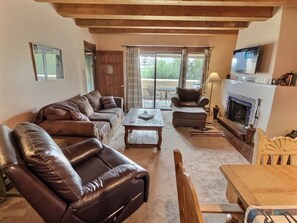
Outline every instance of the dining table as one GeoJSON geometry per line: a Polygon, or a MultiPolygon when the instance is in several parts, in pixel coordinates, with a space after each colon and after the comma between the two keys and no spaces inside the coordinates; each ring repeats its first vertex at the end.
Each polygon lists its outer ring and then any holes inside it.
{"type": "Polygon", "coordinates": [[[293,206],[297,206],[297,166],[289,165],[257,165],[228,164],[220,166],[220,169],[227,181],[227,186],[226,195],[229,202],[237,202],[245,210],[252,206],[293,206]]]}

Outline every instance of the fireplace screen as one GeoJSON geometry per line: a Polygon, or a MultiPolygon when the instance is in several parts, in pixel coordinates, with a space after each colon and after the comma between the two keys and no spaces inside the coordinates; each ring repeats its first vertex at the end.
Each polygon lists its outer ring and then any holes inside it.
{"type": "Polygon", "coordinates": [[[251,112],[252,104],[250,103],[231,96],[229,96],[227,112],[227,118],[233,121],[236,121],[246,126],[249,124],[249,120],[251,112]]]}

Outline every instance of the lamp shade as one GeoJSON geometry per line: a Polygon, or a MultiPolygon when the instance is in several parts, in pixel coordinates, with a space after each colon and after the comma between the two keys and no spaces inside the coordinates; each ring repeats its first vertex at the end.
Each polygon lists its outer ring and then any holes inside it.
{"type": "Polygon", "coordinates": [[[207,82],[220,81],[221,80],[217,72],[212,72],[209,76],[207,80],[207,82]]]}

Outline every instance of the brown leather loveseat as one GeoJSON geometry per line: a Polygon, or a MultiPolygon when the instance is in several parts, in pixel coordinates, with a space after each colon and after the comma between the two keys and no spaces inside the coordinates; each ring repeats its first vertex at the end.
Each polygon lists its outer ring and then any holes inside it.
{"type": "Polygon", "coordinates": [[[70,222],[68,223],[117,222],[121,222],[134,212],[138,208],[148,199],[149,187],[149,175],[147,171],[115,150],[101,143],[97,139],[92,138],[64,148],[60,149],[48,134],[40,127],[32,123],[21,123],[14,130],[10,130],[7,126],[0,125],[0,167],[18,190],[43,219],[46,223],[70,222]]]}

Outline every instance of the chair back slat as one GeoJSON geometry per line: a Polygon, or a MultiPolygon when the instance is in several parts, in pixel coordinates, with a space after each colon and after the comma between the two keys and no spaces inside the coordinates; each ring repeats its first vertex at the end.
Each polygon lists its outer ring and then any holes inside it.
{"type": "Polygon", "coordinates": [[[277,165],[278,161],[279,161],[280,155],[271,155],[271,164],[273,165],[277,165]]]}
{"type": "Polygon", "coordinates": [[[173,151],[174,155],[175,170],[176,176],[176,180],[178,199],[180,218],[180,222],[183,223],[204,223],[204,221],[198,200],[198,196],[196,192],[195,188],[190,176],[186,173],[186,171],[183,166],[182,156],[180,151],[176,149],[173,151]]]}
{"type": "Polygon", "coordinates": [[[262,155],[262,160],[261,164],[266,165],[267,165],[269,160],[270,160],[270,156],[268,155],[262,155]]]}
{"type": "Polygon", "coordinates": [[[297,165],[297,155],[293,154],[294,155],[290,155],[290,161],[291,165],[297,165]]]}
{"type": "Polygon", "coordinates": [[[281,165],[287,165],[289,160],[290,155],[283,155],[281,158],[281,165]]]}
{"type": "Polygon", "coordinates": [[[256,164],[261,164],[265,165],[269,164],[276,165],[297,165],[297,161],[296,159],[297,153],[297,140],[293,139],[289,137],[280,136],[278,137],[270,138],[264,135],[264,133],[262,129],[258,128],[257,130],[259,137],[258,151],[257,155],[256,164]]]}

